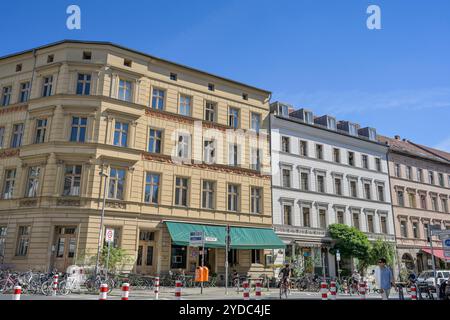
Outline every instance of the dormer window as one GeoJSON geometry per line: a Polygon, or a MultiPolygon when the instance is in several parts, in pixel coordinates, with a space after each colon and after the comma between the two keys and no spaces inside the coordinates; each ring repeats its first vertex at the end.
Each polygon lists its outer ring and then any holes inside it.
{"type": "Polygon", "coordinates": [[[208,83],[208,90],[211,91],[215,91],[215,85],[211,83],[208,83]]]}
{"type": "Polygon", "coordinates": [[[349,134],[355,136],[359,135],[358,134],[357,132],[357,128],[355,124],[349,124],[349,134]]]}
{"type": "Polygon", "coordinates": [[[289,114],[288,106],[287,105],[283,105],[281,104],[279,105],[278,106],[278,115],[285,116],[287,117],[289,114]]]}
{"type": "Polygon", "coordinates": [[[376,130],[371,128],[369,128],[369,139],[373,141],[377,140],[376,139],[376,130]]]}
{"type": "Polygon", "coordinates": [[[242,96],[243,100],[248,100],[248,94],[247,93],[243,93],[242,96]]]}
{"type": "Polygon", "coordinates": [[[16,72],[18,72],[22,71],[22,64],[17,64],[16,67],[16,72]]]}
{"type": "Polygon", "coordinates": [[[175,73],[170,73],[170,80],[177,81],[177,74],[175,73]]]}
{"type": "Polygon", "coordinates": [[[313,124],[313,113],[309,111],[305,111],[304,115],[305,117],[304,116],[304,121],[309,124],[313,124]]]}
{"type": "Polygon", "coordinates": [[[47,63],[52,63],[54,60],[54,55],[52,54],[50,55],[48,55],[47,58],[47,63]]]}
{"type": "Polygon", "coordinates": [[[92,53],[89,51],[83,51],[83,60],[91,60],[92,56],[92,53]]]}
{"type": "Polygon", "coordinates": [[[328,117],[327,120],[327,128],[332,130],[336,130],[336,120],[334,118],[328,117]]]}
{"type": "Polygon", "coordinates": [[[132,67],[132,60],[128,59],[124,59],[124,66],[131,67],[132,67]]]}

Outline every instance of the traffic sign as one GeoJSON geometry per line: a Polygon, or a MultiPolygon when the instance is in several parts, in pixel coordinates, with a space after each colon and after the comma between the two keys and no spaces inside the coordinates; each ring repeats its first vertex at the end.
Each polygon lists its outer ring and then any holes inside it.
{"type": "Polygon", "coordinates": [[[193,231],[195,232],[190,232],[190,238],[189,245],[192,246],[199,246],[203,245],[203,243],[204,235],[202,231],[193,231]]]}
{"type": "Polygon", "coordinates": [[[114,229],[108,228],[107,227],[105,237],[105,241],[108,243],[110,243],[114,241],[114,229]]]}
{"type": "Polygon", "coordinates": [[[450,262],[450,235],[446,235],[446,237],[442,239],[442,243],[444,256],[448,262],[449,260],[450,262]]]}
{"type": "Polygon", "coordinates": [[[217,238],[215,237],[205,237],[205,241],[210,242],[217,242],[217,238]]]}

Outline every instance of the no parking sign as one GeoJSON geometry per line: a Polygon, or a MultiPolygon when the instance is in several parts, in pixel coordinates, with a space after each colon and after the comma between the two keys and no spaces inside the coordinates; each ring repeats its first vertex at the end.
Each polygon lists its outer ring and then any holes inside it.
{"type": "Polygon", "coordinates": [[[114,240],[114,229],[107,228],[106,230],[105,241],[108,243],[112,243],[114,240]]]}

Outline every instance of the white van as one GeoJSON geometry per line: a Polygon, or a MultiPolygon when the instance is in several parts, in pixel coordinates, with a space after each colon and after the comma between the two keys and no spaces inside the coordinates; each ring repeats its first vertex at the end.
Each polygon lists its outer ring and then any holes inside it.
{"type": "MultiPolygon", "coordinates": [[[[424,271],[418,276],[417,281],[419,283],[426,283],[431,286],[435,286],[435,276],[433,270],[428,270],[424,271]]],[[[450,274],[450,270],[437,270],[437,280],[439,285],[443,282],[449,279],[450,274]]]]}

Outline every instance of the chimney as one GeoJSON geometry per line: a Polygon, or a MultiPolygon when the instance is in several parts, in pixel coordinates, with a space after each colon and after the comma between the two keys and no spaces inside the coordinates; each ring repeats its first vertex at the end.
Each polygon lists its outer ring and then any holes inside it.
{"type": "Polygon", "coordinates": [[[401,140],[401,137],[399,135],[395,135],[394,138],[397,140],[401,140]]]}

